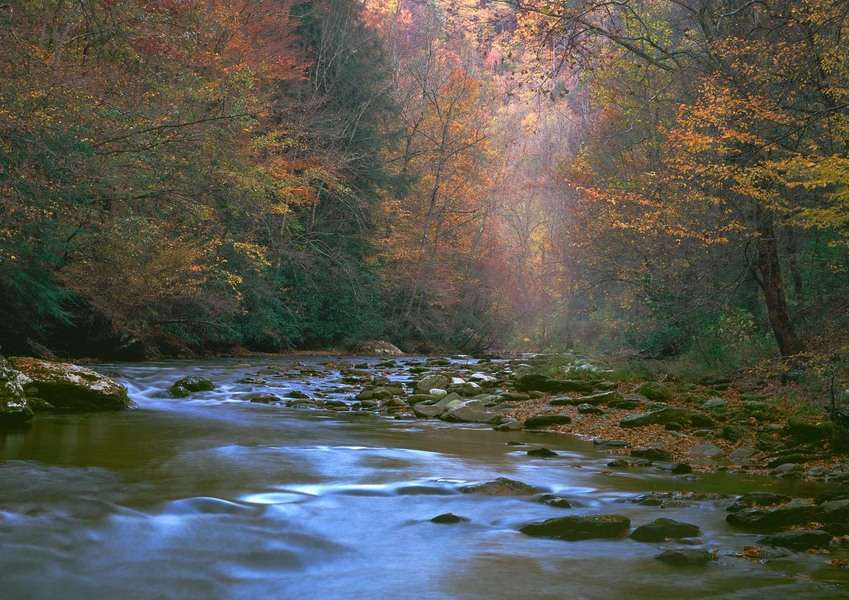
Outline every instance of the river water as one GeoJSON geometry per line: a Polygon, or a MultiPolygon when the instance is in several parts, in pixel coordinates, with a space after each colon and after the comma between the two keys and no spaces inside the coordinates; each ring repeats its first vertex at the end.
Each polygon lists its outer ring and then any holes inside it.
{"type": "MultiPolygon", "coordinates": [[[[321,364],[329,359],[304,357],[98,365],[127,385],[138,408],[118,413],[40,416],[27,431],[0,434],[0,599],[130,599],[387,598],[656,599],[717,598],[840,598],[849,595],[849,572],[828,565],[828,556],[796,555],[763,563],[732,556],[759,536],[735,532],[724,523],[726,501],[707,496],[662,508],[633,502],[647,492],[741,493],[754,490],[805,491],[762,479],[724,474],[688,478],[649,470],[612,474],[605,468],[608,454],[572,437],[449,425],[436,421],[395,420],[370,414],[252,404],[238,397],[245,392],[299,390],[344,399],[351,395],[339,386],[339,371],[321,364]],[[706,567],[675,568],[653,560],[657,553],[676,544],[645,544],[628,540],[570,542],[530,538],[516,531],[527,521],[583,513],[614,513],[628,515],[635,526],[662,516],[700,525],[703,547],[717,551],[719,559],[706,567]],[[573,502],[573,509],[554,508],[529,499],[458,493],[459,486],[504,476],[549,489],[573,502]],[[172,381],[189,374],[212,378],[218,389],[178,400],[165,394],[172,381]],[[528,458],[527,448],[506,442],[542,444],[559,452],[557,459],[528,458]],[[430,518],[447,511],[470,518],[470,522],[450,525],[430,523],[430,518]],[[296,361],[320,372],[313,377],[288,373],[296,361]],[[266,377],[267,386],[236,382],[246,377],[266,377]]],[[[403,371],[388,369],[390,377],[403,379],[403,371]]]]}

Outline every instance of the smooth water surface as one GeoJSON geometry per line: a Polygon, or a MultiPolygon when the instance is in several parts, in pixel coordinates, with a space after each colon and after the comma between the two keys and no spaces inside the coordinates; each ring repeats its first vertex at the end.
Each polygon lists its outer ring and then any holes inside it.
{"type": "MultiPolygon", "coordinates": [[[[849,573],[828,565],[828,556],[799,555],[762,564],[733,556],[758,537],[733,531],[724,523],[726,501],[712,497],[665,508],[638,505],[632,500],[651,490],[732,493],[775,488],[772,481],[729,475],[689,478],[652,471],[613,473],[606,470],[607,455],[586,442],[552,434],[500,433],[484,428],[450,426],[441,422],[393,420],[370,414],[252,404],[239,397],[245,392],[300,390],[346,400],[351,395],[334,367],[323,367],[324,357],[100,365],[98,369],[126,383],[138,408],[120,413],[39,416],[28,431],[0,434],[0,600],[64,599],[385,598],[594,598],[840,598],[849,595],[849,573]],[[708,567],[679,569],[662,564],[652,557],[675,544],[642,544],[630,540],[569,542],[529,538],[516,530],[527,521],[581,513],[619,513],[631,517],[634,527],[662,515],[700,525],[704,547],[718,552],[719,559],[708,567]],[[574,503],[574,509],[554,508],[526,498],[490,497],[459,493],[459,486],[501,476],[544,487],[574,503]],[[217,390],[178,400],[167,397],[170,383],[188,374],[206,376],[218,384],[217,390]],[[535,459],[507,441],[524,441],[559,450],[558,459],[535,459]],[[470,518],[470,522],[452,525],[430,523],[431,517],[447,511],[470,518]],[[321,373],[302,376],[290,369],[297,361],[321,373]],[[235,383],[247,377],[267,383],[235,383]]],[[[402,377],[403,370],[388,369],[389,376],[402,377]]]]}

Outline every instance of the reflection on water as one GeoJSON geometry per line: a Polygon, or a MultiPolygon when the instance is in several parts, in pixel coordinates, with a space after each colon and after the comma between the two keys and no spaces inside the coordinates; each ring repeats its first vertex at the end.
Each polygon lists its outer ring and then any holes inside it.
{"type": "Polygon", "coordinates": [[[819,556],[798,556],[762,565],[731,556],[758,537],[733,532],[725,524],[724,500],[713,495],[665,509],[632,503],[631,499],[650,490],[737,493],[776,485],[756,478],[720,475],[693,480],[656,472],[607,473],[605,455],[584,442],[546,434],[498,433],[481,428],[456,429],[437,422],[394,421],[373,416],[250,404],[239,397],[246,392],[296,390],[341,399],[348,397],[336,370],[302,358],[318,375],[287,374],[295,359],[270,361],[216,361],[102,366],[126,382],[139,408],[124,413],[41,416],[28,431],[0,434],[0,590],[1,599],[152,598],[523,598],[838,598],[849,590],[849,576],[819,556]],[[704,547],[719,551],[718,563],[694,570],[673,569],[652,559],[665,545],[640,544],[629,540],[566,542],[529,538],[516,532],[521,523],[570,513],[613,512],[628,515],[636,526],[662,515],[700,525],[704,547]],[[459,493],[461,485],[497,477],[518,479],[568,498],[575,508],[566,511],[528,499],[459,493]],[[213,378],[219,388],[181,401],[166,397],[167,386],[188,373],[213,378]],[[549,460],[528,458],[523,447],[506,445],[506,441],[533,441],[558,450],[562,456],[549,460]],[[470,518],[468,523],[438,526],[429,519],[447,511],[470,518]],[[265,383],[239,383],[248,377],[265,383]]]}

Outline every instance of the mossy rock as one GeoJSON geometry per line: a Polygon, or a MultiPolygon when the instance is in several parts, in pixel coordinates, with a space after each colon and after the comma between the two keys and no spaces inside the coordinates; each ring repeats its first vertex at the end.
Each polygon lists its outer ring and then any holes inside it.
{"type": "Polygon", "coordinates": [[[834,424],[830,421],[811,421],[796,417],[792,417],[787,421],[786,433],[797,442],[815,442],[830,439],[834,434],[834,424]]]}
{"type": "Polygon", "coordinates": [[[657,424],[664,425],[668,423],[689,423],[692,412],[686,409],[668,407],[664,407],[659,409],[627,416],[620,420],[619,426],[626,428],[640,427],[657,424]]]}
{"type": "Polygon", "coordinates": [[[38,390],[39,396],[57,409],[63,411],[92,411],[125,409],[131,404],[126,388],[113,380],[90,369],[76,365],[25,357],[16,357],[11,359],[14,368],[24,374],[38,390]]]}
{"type": "Polygon", "coordinates": [[[210,391],[215,389],[214,383],[208,379],[194,376],[188,376],[175,381],[172,385],[170,389],[172,396],[177,397],[185,397],[191,393],[205,391],[210,391]]]}
{"type": "Polygon", "coordinates": [[[666,518],[659,518],[652,522],[636,528],[632,533],[630,537],[636,541],[642,542],[655,543],[662,542],[668,539],[680,539],[684,538],[695,537],[700,534],[700,530],[698,526],[666,518]]]}
{"type": "Polygon", "coordinates": [[[638,388],[637,392],[641,394],[650,400],[666,402],[672,399],[673,395],[670,389],[664,384],[657,382],[646,382],[638,388]]]}
{"type": "Polygon", "coordinates": [[[523,526],[520,530],[526,536],[552,538],[570,541],[593,539],[620,538],[626,536],[630,528],[630,518],[620,515],[591,515],[587,516],[571,516],[556,518],[523,526]]]}

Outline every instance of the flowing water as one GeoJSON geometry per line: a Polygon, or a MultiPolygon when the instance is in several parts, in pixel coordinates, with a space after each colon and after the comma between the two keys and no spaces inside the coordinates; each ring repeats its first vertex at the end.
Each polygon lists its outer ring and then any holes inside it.
{"type": "Polygon", "coordinates": [[[642,493],[664,491],[730,493],[781,488],[768,480],[727,474],[690,478],[649,471],[611,473],[606,470],[607,455],[586,442],[552,434],[498,433],[485,428],[452,426],[436,421],[393,420],[370,414],[251,404],[238,397],[244,392],[331,389],[329,397],[347,398],[335,369],[321,366],[327,357],[149,363],[101,365],[97,368],[125,382],[138,408],[118,413],[40,416],[27,431],[0,434],[0,600],[62,599],[387,598],[600,598],[840,598],[849,595],[849,575],[819,555],[794,555],[765,564],[732,556],[759,536],[734,532],[724,523],[726,501],[707,496],[665,508],[634,503],[642,493]],[[704,548],[718,550],[718,560],[705,567],[677,568],[653,560],[659,551],[675,544],[643,544],[627,539],[572,542],[531,538],[516,531],[527,521],[583,513],[617,513],[629,516],[635,526],[661,516],[699,524],[704,548]],[[459,486],[501,476],[544,487],[574,503],[575,509],[554,508],[529,499],[458,493],[459,486]],[[215,380],[218,389],[179,400],[167,397],[169,384],[188,373],[215,380]],[[558,459],[535,459],[510,441],[540,443],[559,452],[558,459]],[[278,374],[297,360],[318,369],[318,376],[288,378],[278,374]],[[470,522],[450,525],[430,523],[431,517],[447,511],[470,518],[470,522]],[[237,381],[274,372],[267,387],[237,381]]]}

